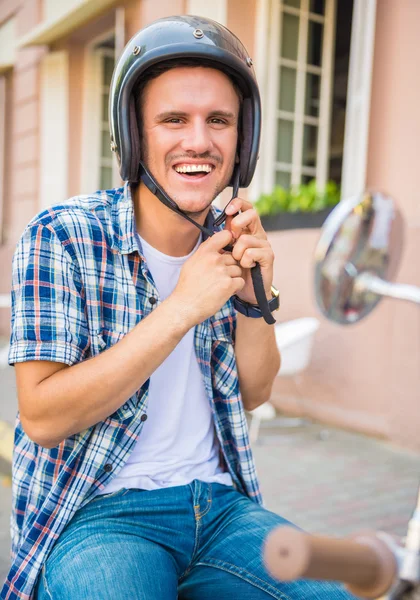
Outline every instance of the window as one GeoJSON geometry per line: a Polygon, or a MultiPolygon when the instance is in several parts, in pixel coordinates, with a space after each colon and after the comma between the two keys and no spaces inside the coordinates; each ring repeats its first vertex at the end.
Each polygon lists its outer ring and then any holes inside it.
{"type": "Polygon", "coordinates": [[[276,184],[287,188],[316,178],[319,187],[323,188],[328,178],[329,143],[331,112],[331,84],[333,69],[336,0],[273,0],[271,4],[271,16],[268,81],[265,132],[266,145],[264,186],[269,192],[276,184]]]}
{"type": "Polygon", "coordinates": [[[114,175],[114,156],[110,148],[110,138],[108,116],[109,95],[111,79],[115,64],[114,50],[110,48],[100,48],[98,52],[100,56],[101,85],[100,92],[100,137],[101,141],[100,146],[99,171],[99,189],[109,189],[113,187],[117,184],[114,175]]]}
{"type": "Polygon", "coordinates": [[[114,35],[109,33],[94,41],[86,49],[86,71],[84,89],[85,93],[84,110],[82,156],[81,166],[82,172],[82,193],[88,193],[100,189],[109,189],[120,185],[120,181],[117,161],[110,148],[110,139],[108,119],[109,115],[108,110],[110,85],[115,63],[115,40],[114,35]]]}

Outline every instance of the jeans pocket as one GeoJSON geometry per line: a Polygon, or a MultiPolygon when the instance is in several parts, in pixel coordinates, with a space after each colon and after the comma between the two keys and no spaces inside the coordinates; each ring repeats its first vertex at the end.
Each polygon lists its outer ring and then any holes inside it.
{"type": "Polygon", "coordinates": [[[94,497],[89,503],[90,504],[98,500],[103,499],[109,499],[119,497],[124,495],[130,490],[126,488],[122,488],[116,491],[104,494],[99,494],[94,497]]]}

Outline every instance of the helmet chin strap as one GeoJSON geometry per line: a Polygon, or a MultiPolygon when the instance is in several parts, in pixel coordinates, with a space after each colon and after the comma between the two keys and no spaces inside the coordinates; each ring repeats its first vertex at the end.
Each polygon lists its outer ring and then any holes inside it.
{"type": "Polygon", "coordinates": [[[140,164],[140,179],[153,195],[154,195],[166,206],[196,226],[207,237],[213,236],[214,232],[198,223],[187,214],[182,211],[178,206],[167,194],[157,182],[154,177],[141,161],[140,164]]]}
{"type": "MultiPolygon", "coordinates": [[[[207,237],[211,237],[216,232],[206,227],[201,225],[180,209],[176,203],[167,194],[162,188],[141,160],[140,162],[140,179],[153,195],[154,195],[166,206],[193,224],[207,237]]],[[[258,304],[264,319],[269,324],[273,324],[276,322],[270,310],[266,296],[260,266],[258,263],[251,269],[251,274],[254,290],[258,304]]],[[[218,227],[225,222],[227,216],[225,210],[226,208],[238,194],[240,177],[240,165],[236,164],[234,168],[233,177],[233,193],[231,199],[218,217],[214,220],[212,224],[218,227]]],[[[223,248],[226,251],[232,252],[233,246],[229,244],[223,248]]]]}

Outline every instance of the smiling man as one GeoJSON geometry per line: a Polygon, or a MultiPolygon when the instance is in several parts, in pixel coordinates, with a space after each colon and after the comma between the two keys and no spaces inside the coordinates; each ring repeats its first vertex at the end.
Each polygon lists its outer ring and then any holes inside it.
{"type": "Polygon", "coordinates": [[[250,60],[236,36],[215,22],[194,17],[172,17],[149,25],[129,42],[115,70],[111,91],[111,134],[125,186],[69,200],[36,216],[24,231],[14,258],[12,341],[9,360],[16,370],[19,405],[13,470],[12,567],[2,591],[2,599],[29,598],[64,600],[189,599],[348,598],[337,585],[305,582],[280,583],[272,579],[263,566],[262,551],[266,535],[285,520],[263,508],[247,433],[244,408],[251,409],[267,400],[280,363],[273,328],[264,320],[254,292],[250,268],[259,262],[268,311],[278,307],[278,297],[272,287],[273,253],[257,215],[250,204],[237,197],[227,206],[225,228],[211,202],[226,186],[249,185],[257,160],[261,104],[250,60]]]}

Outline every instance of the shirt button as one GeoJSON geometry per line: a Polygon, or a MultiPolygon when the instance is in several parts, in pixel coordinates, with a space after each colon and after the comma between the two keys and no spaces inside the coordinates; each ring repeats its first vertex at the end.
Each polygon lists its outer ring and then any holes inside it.
{"type": "Polygon", "coordinates": [[[150,298],[149,296],[149,302],[152,306],[156,304],[157,303],[157,299],[155,297],[151,296],[150,298]]]}
{"type": "Polygon", "coordinates": [[[104,467],[105,472],[109,472],[108,473],[112,471],[112,465],[109,463],[107,463],[104,467]]]}
{"type": "Polygon", "coordinates": [[[142,422],[146,421],[148,417],[147,414],[142,414],[141,419],[142,422]]]}
{"type": "Polygon", "coordinates": [[[123,406],[124,411],[125,410],[128,410],[129,406],[128,402],[127,404],[126,402],[123,406]]]}

